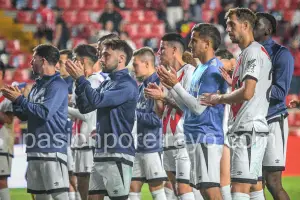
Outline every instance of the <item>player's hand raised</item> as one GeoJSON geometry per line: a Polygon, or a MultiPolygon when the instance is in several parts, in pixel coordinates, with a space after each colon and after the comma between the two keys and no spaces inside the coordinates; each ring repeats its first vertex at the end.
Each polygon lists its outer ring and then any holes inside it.
{"type": "Polygon", "coordinates": [[[147,88],[144,89],[144,93],[146,97],[157,100],[162,100],[164,99],[164,95],[163,88],[159,86],[155,83],[149,83],[147,87],[147,88]]]}
{"type": "Polygon", "coordinates": [[[157,70],[158,75],[163,86],[164,86],[169,89],[173,88],[178,82],[178,81],[175,69],[171,68],[170,68],[169,72],[164,66],[159,66],[157,70]]]}
{"type": "Polygon", "coordinates": [[[289,108],[300,108],[300,101],[296,100],[291,100],[289,103],[289,108]]]}
{"type": "Polygon", "coordinates": [[[203,93],[201,97],[200,98],[200,102],[202,105],[209,106],[214,106],[221,103],[220,100],[221,102],[221,97],[223,97],[219,94],[219,90],[218,93],[215,94],[211,93],[203,93]]]}
{"type": "Polygon", "coordinates": [[[84,68],[82,64],[78,61],[76,61],[74,62],[69,59],[66,62],[66,69],[68,73],[72,76],[72,78],[76,80],[77,79],[82,76],[84,76],[84,68]]]}
{"type": "Polygon", "coordinates": [[[19,88],[16,86],[5,85],[1,90],[1,91],[3,95],[4,96],[8,99],[13,102],[20,96],[22,95],[22,94],[19,88]]]}
{"type": "Polygon", "coordinates": [[[219,68],[219,70],[222,76],[228,84],[230,86],[232,86],[232,79],[224,67],[220,67],[222,68],[219,68]]]}

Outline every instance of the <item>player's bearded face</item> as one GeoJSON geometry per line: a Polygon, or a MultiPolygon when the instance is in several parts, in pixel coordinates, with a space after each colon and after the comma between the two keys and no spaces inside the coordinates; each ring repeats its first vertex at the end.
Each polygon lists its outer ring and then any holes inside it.
{"type": "Polygon", "coordinates": [[[228,17],[227,22],[226,21],[227,26],[226,31],[227,31],[232,42],[233,43],[239,43],[241,38],[242,27],[242,23],[239,21],[235,15],[230,16],[232,17],[228,17]]]}
{"type": "Polygon", "coordinates": [[[102,66],[102,71],[106,73],[112,73],[118,66],[119,61],[117,52],[110,49],[104,48],[101,54],[101,57],[100,62],[102,66]]]}
{"type": "Polygon", "coordinates": [[[41,57],[36,55],[36,53],[33,54],[33,59],[31,60],[31,64],[33,72],[36,75],[40,75],[42,73],[44,61],[42,57],[41,59],[41,57]]]}

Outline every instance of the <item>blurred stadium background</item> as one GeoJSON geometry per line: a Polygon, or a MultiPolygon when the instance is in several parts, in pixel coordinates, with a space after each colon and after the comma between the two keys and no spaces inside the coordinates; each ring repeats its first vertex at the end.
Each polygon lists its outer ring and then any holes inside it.
{"type": "MultiPolygon", "coordinates": [[[[9,84],[14,81],[32,83],[33,79],[30,68],[32,49],[39,43],[51,43],[62,49],[66,48],[71,49],[82,43],[95,43],[100,36],[113,32],[118,32],[121,38],[128,41],[134,50],[143,46],[149,46],[157,51],[161,35],[167,32],[178,31],[188,42],[190,35],[190,31],[195,23],[204,22],[214,23],[222,33],[223,39],[223,47],[231,51],[236,57],[240,51],[237,45],[232,44],[225,31],[226,25],[224,18],[226,11],[233,7],[247,7],[256,12],[268,12],[274,15],[278,22],[277,31],[274,40],[288,47],[295,58],[295,70],[290,92],[287,101],[300,98],[300,0],[177,0],[47,0],[0,0],[0,59],[8,69],[4,81],[9,84]]],[[[290,128],[286,171],[284,173],[284,185],[292,199],[299,199],[300,193],[300,163],[299,159],[300,147],[300,110],[290,110],[288,119],[290,128]]],[[[15,145],[15,158],[13,162],[13,170],[10,182],[11,188],[21,188],[26,186],[24,175],[26,163],[21,137],[26,130],[26,124],[14,119],[15,145]]],[[[25,189],[12,189],[12,200],[29,199],[25,189]]],[[[144,199],[151,199],[146,187],[144,187],[144,199]]]]}

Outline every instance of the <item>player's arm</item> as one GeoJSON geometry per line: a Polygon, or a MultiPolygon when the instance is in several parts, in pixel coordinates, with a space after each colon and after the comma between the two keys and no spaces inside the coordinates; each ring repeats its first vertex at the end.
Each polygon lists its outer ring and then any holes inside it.
{"type": "Polygon", "coordinates": [[[81,113],[87,113],[87,110],[90,112],[94,110],[99,108],[110,107],[118,106],[124,103],[130,99],[132,99],[135,94],[133,86],[130,85],[126,83],[120,83],[118,84],[113,88],[107,91],[101,93],[100,94],[99,89],[101,86],[97,89],[96,90],[92,88],[90,84],[84,77],[80,77],[77,81],[78,87],[77,85],[76,91],[75,91],[79,98],[82,98],[84,105],[88,108],[92,109],[92,110],[86,109],[82,109],[82,105],[78,104],[78,103],[82,103],[80,101],[77,103],[77,99],[76,102],[78,107],[81,113]]]}
{"type": "Polygon", "coordinates": [[[294,67],[294,59],[290,52],[286,49],[283,49],[285,50],[278,53],[280,53],[277,57],[277,59],[275,63],[273,63],[273,75],[271,93],[271,99],[282,101],[283,101],[288,93],[289,87],[290,89],[291,80],[293,75],[294,67]]]}
{"type": "Polygon", "coordinates": [[[258,49],[255,49],[247,53],[241,67],[243,67],[244,71],[242,79],[242,87],[232,92],[227,94],[221,95],[219,104],[220,103],[230,104],[235,103],[240,103],[245,101],[249,101],[254,95],[257,81],[258,80],[261,68],[263,68],[261,61],[261,56],[260,58],[259,53],[263,53],[262,51],[260,52],[254,52],[258,49]]]}
{"type": "Polygon", "coordinates": [[[162,117],[164,110],[165,106],[163,101],[159,100],[154,100],[154,109],[155,113],[160,117],[158,118],[162,118],[162,117]]]}
{"type": "Polygon", "coordinates": [[[82,121],[86,121],[88,118],[87,119],[86,114],[79,113],[81,112],[78,110],[78,109],[70,107],[68,107],[68,113],[72,118],[76,118],[82,120],[82,121]]]}
{"type": "Polygon", "coordinates": [[[243,86],[240,88],[232,92],[227,94],[221,95],[220,99],[220,103],[223,104],[227,104],[238,103],[246,101],[248,101],[254,96],[257,80],[256,80],[251,77],[246,77],[243,82],[243,86]]]}
{"type": "Polygon", "coordinates": [[[155,113],[154,109],[154,105],[153,108],[150,112],[144,112],[140,110],[137,110],[136,113],[137,118],[138,122],[139,123],[145,125],[154,127],[159,126],[161,125],[161,121],[159,116],[155,113]]]}
{"type": "Polygon", "coordinates": [[[64,100],[65,100],[64,96],[66,96],[67,98],[68,90],[67,85],[64,85],[58,84],[56,85],[52,85],[46,89],[44,98],[43,103],[33,103],[28,101],[23,95],[19,97],[15,100],[14,104],[21,107],[20,108],[24,111],[24,114],[32,114],[44,120],[48,120],[52,118],[52,117],[62,105],[64,100]]]}

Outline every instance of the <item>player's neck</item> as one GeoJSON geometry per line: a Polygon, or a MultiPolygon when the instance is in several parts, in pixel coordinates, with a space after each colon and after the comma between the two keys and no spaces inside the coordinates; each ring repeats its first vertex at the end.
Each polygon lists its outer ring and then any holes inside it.
{"type": "Polygon", "coordinates": [[[174,61],[170,67],[173,67],[175,70],[176,71],[180,70],[185,63],[183,61],[182,63],[176,60],[177,61],[174,61]]]}
{"type": "Polygon", "coordinates": [[[3,81],[1,79],[0,84],[0,89],[2,89],[4,85],[3,81]]]}
{"type": "Polygon", "coordinates": [[[148,73],[146,73],[148,74],[144,76],[143,79],[144,80],[145,80],[155,73],[156,71],[154,67],[152,68],[154,69],[150,69],[148,73]]]}
{"type": "Polygon", "coordinates": [[[249,35],[245,35],[239,44],[239,46],[241,49],[242,50],[243,50],[249,46],[254,40],[253,34],[247,34],[249,35]]]}
{"type": "Polygon", "coordinates": [[[205,53],[201,54],[198,58],[202,64],[206,63],[210,60],[215,57],[214,52],[212,51],[208,51],[205,53]]]}
{"type": "Polygon", "coordinates": [[[268,35],[263,37],[259,40],[256,41],[259,42],[261,44],[265,42],[271,38],[272,37],[268,35]]]}
{"type": "Polygon", "coordinates": [[[47,66],[49,67],[44,67],[43,73],[40,75],[41,77],[46,76],[53,76],[56,72],[55,67],[53,66],[47,66]]]}

